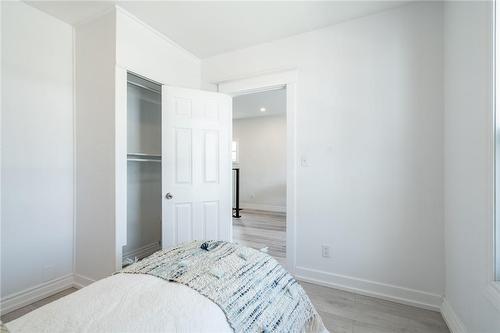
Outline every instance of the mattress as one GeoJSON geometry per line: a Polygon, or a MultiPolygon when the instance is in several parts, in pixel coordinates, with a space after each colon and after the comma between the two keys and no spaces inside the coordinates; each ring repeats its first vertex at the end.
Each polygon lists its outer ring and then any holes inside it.
{"type": "Polygon", "coordinates": [[[98,281],[78,291],[35,310],[5,325],[12,333],[35,332],[39,333],[46,332],[54,333],[61,332],[107,332],[213,332],[221,333],[233,331],[229,325],[223,312],[217,305],[194,290],[181,284],[166,281],[149,275],[135,274],[118,274],[98,281]]]}

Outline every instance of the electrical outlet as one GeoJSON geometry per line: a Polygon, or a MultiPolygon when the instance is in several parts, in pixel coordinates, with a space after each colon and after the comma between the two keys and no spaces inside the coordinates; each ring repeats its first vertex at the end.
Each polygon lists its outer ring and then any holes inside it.
{"type": "Polygon", "coordinates": [[[330,246],[324,245],[323,244],[321,248],[322,250],[322,257],[326,258],[330,258],[330,246]]]}

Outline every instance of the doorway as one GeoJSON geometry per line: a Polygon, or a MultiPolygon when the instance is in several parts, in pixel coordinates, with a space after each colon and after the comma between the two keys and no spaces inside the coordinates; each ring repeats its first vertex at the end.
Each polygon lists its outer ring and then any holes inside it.
{"type": "Polygon", "coordinates": [[[284,265],[286,264],[286,213],[287,191],[287,150],[286,87],[279,87],[275,89],[233,96],[233,128],[232,151],[233,173],[233,241],[266,252],[284,265]]]}
{"type": "Polygon", "coordinates": [[[296,100],[297,70],[286,70],[266,74],[252,75],[239,79],[231,79],[214,82],[217,86],[219,92],[235,97],[247,94],[285,88],[286,96],[286,215],[285,223],[286,225],[286,246],[285,267],[290,273],[295,274],[296,262],[296,217],[296,176],[298,164],[295,129],[296,119],[296,100]]]}

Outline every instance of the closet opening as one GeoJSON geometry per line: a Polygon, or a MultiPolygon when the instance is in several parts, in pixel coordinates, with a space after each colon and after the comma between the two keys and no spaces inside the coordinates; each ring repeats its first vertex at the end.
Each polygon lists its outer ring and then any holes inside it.
{"type": "Polygon", "coordinates": [[[125,266],[150,255],[162,248],[162,145],[162,134],[161,85],[134,74],[128,72],[127,77],[127,234],[126,243],[123,247],[122,265],[125,266]]]}

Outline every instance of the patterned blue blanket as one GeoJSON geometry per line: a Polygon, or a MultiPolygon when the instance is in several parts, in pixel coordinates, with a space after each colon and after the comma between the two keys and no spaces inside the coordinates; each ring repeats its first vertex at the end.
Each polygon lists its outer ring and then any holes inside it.
{"type": "Polygon", "coordinates": [[[265,253],[233,243],[220,241],[194,241],[166,250],[160,251],[122,270],[121,273],[135,273],[152,275],[170,281],[181,283],[197,291],[215,303],[223,310],[231,327],[237,332],[326,332],[320,318],[303,289],[291,275],[275,260],[265,253]]]}

